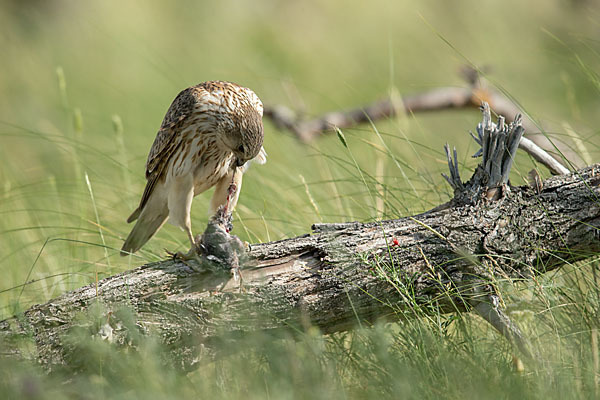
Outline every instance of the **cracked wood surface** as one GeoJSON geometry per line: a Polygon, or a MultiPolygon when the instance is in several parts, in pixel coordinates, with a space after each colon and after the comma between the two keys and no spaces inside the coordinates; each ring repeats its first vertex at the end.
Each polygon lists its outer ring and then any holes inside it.
{"type": "Polygon", "coordinates": [[[397,319],[415,303],[439,307],[444,311],[463,311],[468,309],[469,297],[494,291],[492,281],[508,278],[527,278],[557,268],[566,263],[593,256],[599,251],[600,202],[599,198],[600,168],[599,163],[569,175],[553,177],[544,182],[540,191],[527,187],[513,187],[507,195],[495,202],[480,201],[476,204],[455,200],[420,215],[375,223],[316,224],[314,234],[252,246],[249,260],[241,268],[242,281],[235,281],[230,275],[201,272],[178,261],[170,260],[149,264],[102,280],[94,284],[69,292],[45,304],[35,305],[21,315],[0,322],[0,348],[4,353],[26,356],[17,344],[19,338],[33,338],[36,345],[35,357],[47,365],[66,363],[75,349],[65,334],[79,328],[121,345],[130,344],[137,333],[158,332],[171,349],[179,367],[188,370],[225,348],[224,343],[248,332],[259,330],[276,334],[313,325],[327,333],[350,329],[360,321],[369,322],[380,318],[397,319]],[[91,323],[79,315],[92,312],[95,306],[101,322],[91,323]]]}

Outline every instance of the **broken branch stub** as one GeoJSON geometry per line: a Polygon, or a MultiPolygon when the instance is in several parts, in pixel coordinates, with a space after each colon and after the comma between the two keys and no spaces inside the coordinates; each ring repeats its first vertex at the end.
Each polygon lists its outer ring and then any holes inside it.
{"type": "Polygon", "coordinates": [[[477,136],[470,134],[481,147],[473,157],[481,157],[481,161],[471,179],[463,184],[458,171],[456,148],[454,151],[454,160],[450,155],[449,147],[446,143],[445,148],[451,177],[442,174],[454,190],[454,199],[475,204],[481,199],[482,193],[488,199],[497,200],[503,193],[508,183],[510,172],[516,152],[524,132],[521,116],[517,115],[511,123],[506,124],[504,116],[499,116],[497,124],[492,122],[489,105],[484,102],[481,108],[483,115],[482,121],[477,126],[477,136]]]}

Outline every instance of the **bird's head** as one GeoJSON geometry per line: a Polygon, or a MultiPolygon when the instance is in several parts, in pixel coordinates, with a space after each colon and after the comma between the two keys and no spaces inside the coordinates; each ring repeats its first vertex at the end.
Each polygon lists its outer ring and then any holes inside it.
{"type": "Polygon", "coordinates": [[[234,133],[235,137],[234,146],[231,150],[236,158],[236,164],[238,167],[243,165],[248,161],[254,158],[258,155],[263,144],[264,132],[263,133],[262,115],[257,112],[257,110],[251,110],[244,113],[244,115],[241,119],[237,132],[234,133]]]}
{"type": "Polygon", "coordinates": [[[263,140],[264,136],[262,119],[263,109],[262,104],[256,95],[250,89],[244,89],[243,93],[238,104],[230,110],[229,115],[230,122],[226,126],[223,139],[224,144],[234,154],[236,166],[241,166],[258,155],[263,144],[263,140]]]}

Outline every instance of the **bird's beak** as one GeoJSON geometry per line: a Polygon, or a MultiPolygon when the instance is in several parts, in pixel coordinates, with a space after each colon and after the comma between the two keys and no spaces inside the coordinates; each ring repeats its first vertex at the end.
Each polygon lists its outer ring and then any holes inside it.
{"type": "Polygon", "coordinates": [[[243,166],[245,163],[244,159],[238,158],[236,160],[236,166],[239,167],[243,166]]]}

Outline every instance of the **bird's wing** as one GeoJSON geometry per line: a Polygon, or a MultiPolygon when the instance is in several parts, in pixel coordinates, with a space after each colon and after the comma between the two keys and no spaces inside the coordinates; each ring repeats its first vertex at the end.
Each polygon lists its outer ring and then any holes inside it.
{"type": "Polygon", "coordinates": [[[147,163],[146,175],[147,183],[140,201],[139,210],[143,209],[154,189],[156,184],[163,175],[171,157],[175,153],[182,142],[180,133],[182,124],[180,123],[165,129],[161,129],[158,134],[166,137],[167,139],[163,145],[159,153],[154,156],[151,163],[147,163]]]}
{"type": "Polygon", "coordinates": [[[180,139],[180,135],[178,135],[185,124],[187,115],[180,115],[178,120],[166,126],[162,126],[159,130],[149,153],[146,165],[146,178],[149,179],[159,166],[163,164],[171,156],[173,146],[180,139]]]}
{"type": "Polygon", "coordinates": [[[148,178],[155,170],[160,165],[165,162],[165,156],[171,156],[173,145],[179,135],[180,129],[185,123],[186,118],[192,114],[197,100],[195,93],[195,88],[191,87],[180,92],[169,107],[149,153],[146,165],[146,177],[148,178]]]}
{"type": "Polygon", "coordinates": [[[189,117],[193,112],[197,99],[194,95],[194,88],[188,88],[179,93],[169,108],[159,130],[149,153],[146,165],[146,173],[147,183],[138,208],[140,211],[144,207],[168,164],[170,159],[182,142],[182,137],[181,132],[189,121],[189,117]]]}

